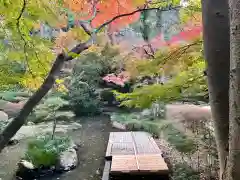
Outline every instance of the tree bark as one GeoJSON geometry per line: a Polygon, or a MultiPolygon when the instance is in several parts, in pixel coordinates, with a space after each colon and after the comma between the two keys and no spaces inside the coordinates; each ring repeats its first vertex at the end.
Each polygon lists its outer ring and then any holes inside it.
{"type": "Polygon", "coordinates": [[[230,125],[229,140],[229,150],[228,167],[227,180],[240,180],[240,0],[229,0],[230,14],[230,71],[230,86],[229,93],[230,97],[229,102],[230,111],[229,118],[230,125]]]}
{"type": "Polygon", "coordinates": [[[220,179],[225,172],[227,160],[228,150],[229,123],[229,94],[228,96],[229,88],[229,63],[230,55],[229,48],[230,50],[229,39],[229,31],[228,4],[227,0],[202,0],[203,31],[204,49],[205,57],[207,64],[207,75],[209,91],[209,96],[212,113],[212,118],[214,122],[216,143],[217,144],[219,160],[220,164],[220,179]]]}

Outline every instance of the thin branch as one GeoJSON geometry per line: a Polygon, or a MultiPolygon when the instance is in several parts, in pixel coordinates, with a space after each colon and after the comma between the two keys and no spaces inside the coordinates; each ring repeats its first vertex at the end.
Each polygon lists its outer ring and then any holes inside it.
{"type": "Polygon", "coordinates": [[[133,15],[138,12],[146,11],[155,10],[168,11],[174,9],[182,7],[180,6],[173,7],[169,6],[171,7],[167,7],[161,8],[160,7],[154,8],[146,8],[138,9],[132,12],[123,14],[116,16],[109,20],[104,23],[98,27],[95,31],[96,32],[100,31],[102,28],[111,23],[117,19],[119,19],[119,18],[133,15]]]}
{"type": "Polygon", "coordinates": [[[19,26],[20,20],[21,19],[26,7],[26,0],[23,0],[23,5],[21,9],[20,13],[17,19],[16,18],[17,24],[17,26],[19,26]]]}
{"type": "Polygon", "coordinates": [[[22,33],[20,27],[20,21],[26,8],[27,2],[27,0],[23,0],[23,4],[19,15],[16,20],[17,21],[16,24],[18,33],[19,33],[21,38],[24,43],[23,47],[25,59],[26,64],[30,73],[33,78],[35,78],[35,76],[31,69],[28,61],[27,48],[27,42],[22,33]]]}
{"type": "Polygon", "coordinates": [[[91,36],[91,32],[89,28],[87,28],[86,23],[85,23],[81,21],[79,23],[80,25],[86,33],[90,36],[91,36]]]}

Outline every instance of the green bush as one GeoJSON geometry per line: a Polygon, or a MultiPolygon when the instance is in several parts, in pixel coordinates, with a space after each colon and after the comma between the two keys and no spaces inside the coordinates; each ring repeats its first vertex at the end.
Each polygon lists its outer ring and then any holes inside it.
{"type": "Polygon", "coordinates": [[[109,105],[113,104],[114,100],[115,102],[115,97],[112,91],[112,89],[108,88],[104,89],[100,92],[100,94],[101,101],[106,101],[109,105]]]}
{"type": "Polygon", "coordinates": [[[68,98],[70,102],[70,104],[74,111],[77,116],[92,115],[96,114],[100,112],[100,98],[96,91],[98,84],[101,79],[100,75],[102,71],[102,67],[100,63],[99,62],[93,63],[97,60],[92,60],[86,61],[86,59],[97,58],[95,55],[88,54],[81,62],[77,63],[73,71],[73,75],[72,75],[68,93],[68,98]]]}
{"type": "Polygon", "coordinates": [[[77,116],[92,115],[96,114],[100,112],[100,100],[99,96],[95,93],[95,89],[86,84],[77,79],[79,78],[75,78],[73,81],[69,90],[69,96],[70,104],[73,109],[73,110],[77,116]]]}
{"type": "Polygon", "coordinates": [[[59,97],[55,96],[52,97],[49,97],[46,99],[34,109],[34,112],[30,115],[29,120],[33,122],[38,123],[44,121],[50,121],[55,119],[60,120],[68,120],[74,117],[74,113],[70,111],[59,111],[57,110],[64,106],[69,104],[69,102],[59,97]]]}
{"type": "Polygon", "coordinates": [[[200,180],[200,176],[199,172],[194,171],[192,168],[185,163],[178,163],[180,164],[176,164],[173,168],[173,173],[171,179],[174,180],[200,180]]]}
{"type": "Polygon", "coordinates": [[[179,152],[186,153],[191,153],[195,152],[197,147],[193,139],[188,138],[187,136],[178,130],[171,124],[170,125],[169,123],[164,126],[160,128],[163,132],[166,137],[168,142],[174,146],[179,152]]]}
{"type": "Polygon", "coordinates": [[[28,144],[27,150],[25,154],[25,159],[32,163],[36,167],[44,166],[46,167],[55,166],[58,160],[60,153],[64,151],[69,147],[70,143],[70,139],[67,137],[56,137],[53,139],[52,140],[50,135],[47,135],[42,137],[38,137],[35,139],[31,140],[28,144]]]}

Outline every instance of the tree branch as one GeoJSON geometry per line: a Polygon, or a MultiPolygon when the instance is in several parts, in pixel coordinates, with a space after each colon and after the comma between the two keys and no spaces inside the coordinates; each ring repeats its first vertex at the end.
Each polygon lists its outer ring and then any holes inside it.
{"type": "Polygon", "coordinates": [[[121,18],[122,17],[134,15],[135,13],[145,11],[155,10],[168,11],[174,9],[180,8],[182,6],[171,7],[170,5],[169,7],[165,7],[161,8],[160,7],[152,8],[146,8],[138,9],[132,12],[118,15],[107,21],[98,27],[95,31],[96,32],[100,31],[102,28],[111,23],[117,19],[121,18]]]}

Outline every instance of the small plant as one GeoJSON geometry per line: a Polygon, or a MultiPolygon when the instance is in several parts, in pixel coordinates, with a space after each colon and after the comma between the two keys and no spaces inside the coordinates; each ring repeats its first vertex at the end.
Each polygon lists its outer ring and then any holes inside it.
{"type": "Polygon", "coordinates": [[[200,176],[199,172],[195,171],[189,166],[185,163],[180,163],[173,166],[173,173],[171,179],[174,180],[200,180],[200,176]]]}
{"type": "Polygon", "coordinates": [[[49,167],[51,166],[55,166],[58,160],[60,153],[64,151],[69,147],[70,143],[70,139],[67,137],[55,137],[53,140],[51,136],[52,135],[45,135],[47,136],[37,137],[38,138],[32,140],[28,143],[28,147],[26,152],[25,155],[25,159],[31,162],[37,168],[41,166],[49,167]]]}

